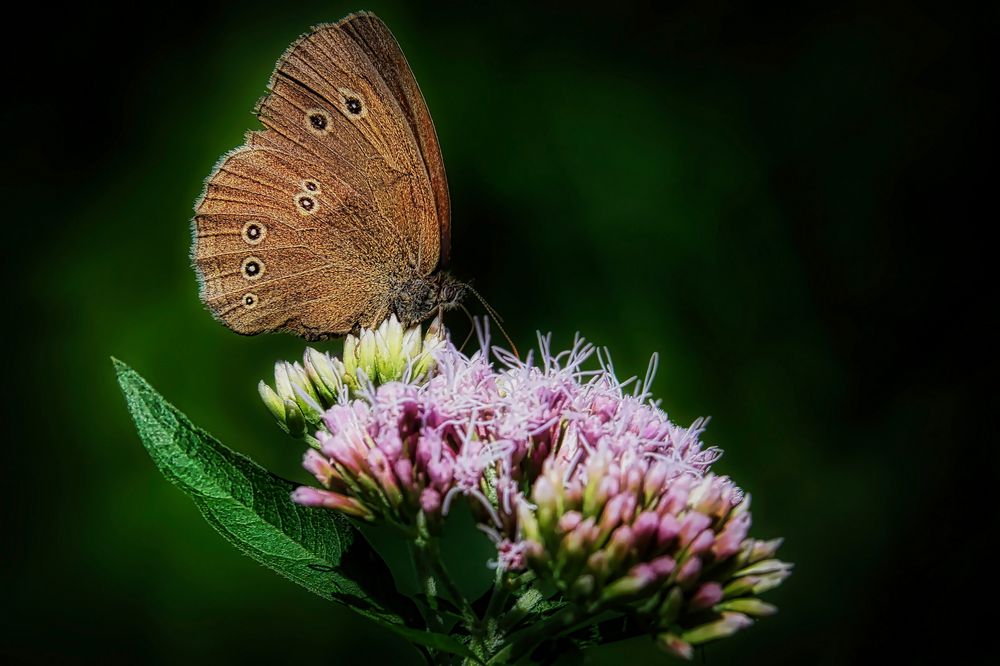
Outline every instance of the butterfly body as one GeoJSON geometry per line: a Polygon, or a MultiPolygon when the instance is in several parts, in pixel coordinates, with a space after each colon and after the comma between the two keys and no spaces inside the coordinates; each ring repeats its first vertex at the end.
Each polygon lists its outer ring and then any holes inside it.
{"type": "Polygon", "coordinates": [[[392,299],[392,310],[403,324],[417,323],[429,318],[441,310],[456,306],[465,296],[467,289],[465,284],[445,272],[439,272],[425,278],[416,276],[400,284],[392,299]]]}
{"type": "Polygon", "coordinates": [[[458,302],[466,288],[444,271],[450,248],[450,205],[445,174],[435,130],[422,95],[403,54],[388,28],[373,14],[359,12],[336,23],[318,26],[295,42],[278,61],[266,95],[255,109],[266,129],[248,132],[244,146],[224,156],[206,183],[205,192],[195,206],[193,255],[203,301],[218,319],[237,332],[250,335],[270,331],[289,331],[314,340],[376,325],[393,312],[406,324],[417,323],[458,302]]]}

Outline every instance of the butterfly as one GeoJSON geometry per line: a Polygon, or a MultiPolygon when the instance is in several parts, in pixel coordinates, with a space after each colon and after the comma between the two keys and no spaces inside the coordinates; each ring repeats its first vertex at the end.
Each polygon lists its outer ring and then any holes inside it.
{"type": "Polygon", "coordinates": [[[224,325],[241,334],[287,331],[314,340],[374,327],[392,313],[408,326],[458,304],[471,288],[444,271],[450,253],[450,202],[444,166],[436,132],[423,97],[399,45],[386,25],[370,12],[351,14],[337,23],[319,25],[293,43],[277,62],[265,95],[254,109],[265,129],[246,132],[244,145],[221,157],[195,206],[192,257],[199,279],[201,300],[224,325]]]}

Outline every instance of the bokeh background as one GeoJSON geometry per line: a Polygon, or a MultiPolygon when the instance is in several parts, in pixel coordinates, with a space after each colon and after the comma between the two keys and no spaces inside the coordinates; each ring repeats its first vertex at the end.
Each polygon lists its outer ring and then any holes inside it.
{"type": "MultiPolygon", "coordinates": [[[[5,413],[1,656],[6,663],[417,663],[407,644],[253,564],[217,536],[183,495],[159,477],[136,438],[113,379],[110,354],[131,364],[198,424],[270,468],[299,480],[300,446],[281,435],[257,400],[255,386],[276,359],[298,359],[304,343],[289,337],[239,338],[202,310],[188,258],[190,207],[218,155],[240,144],[276,57],[307,26],[371,8],[390,24],[406,52],[435,118],[450,179],[454,213],[454,273],[471,279],[501,313],[522,349],[540,328],[565,344],[576,331],[611,349],[623,374],[642,373],[652,351],[662,355],[655,390],[676,422],[713,415],[706,440],[727,450],[717,468],[753,492],[756,535],[787,537],[782,556],[798,563],[795,575],[771,596],[781,614],[703,652],[704,664],[854,663],[888,648],[899,661],[931,662],[959,643],[975,648],[980,640],[961,614],[963,592],[975,589],[988,520],[983,496],[994,459],[975,423],[995,414],[995,399],[972,389],[988,358],[981,323],[997,304],[985,276],[989,250],[975,226],[990,219],[974,202],[992,187],[973,159],[985,142],[988,34],[996,12],[944,3],[845,3],[826,8],[769,9],[758,3],[574,3],[562,9],[512,4],[275,1],[104,9],[90,3],[7,24],[4,103],[5,413]]],[[[638,639],[590,652],[590,664],[665,662],[648,640],[638,639]]],[[[452,563],[469,587],[485,579],[480,564],[490,546],[477,536],[453,546],[452,563]]]]}

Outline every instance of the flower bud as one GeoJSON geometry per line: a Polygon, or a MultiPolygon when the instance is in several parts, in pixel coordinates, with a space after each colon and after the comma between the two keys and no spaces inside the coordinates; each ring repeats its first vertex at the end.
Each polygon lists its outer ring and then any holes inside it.
{"type": "Polygon", "coordinates": [[[558,522],[558,531],[565,534],[575,529],[582,522],[582,515],[578,512],[574,511],[570,511],[562,515],[558,522]]]}
{"type": "Polygon", "coordinates": [[[775,559],[768,559],[753,564],[737,571],[733,574],[734,576],[755,575],[769,574],[788,570],[790,565],[779,560],[775,559]]]}
{"type": "Polygon", "coordinates": [[[274,367],[275,387],[276,393],[284,400],[294,400],[296,397],[293,390],[288,376],[287,369],[288,364],[284,362],[276,362],[274,367]]]}
{"type": "Polygon", "coordinates": [[[602,601],[606,602],[634,600],[642,595],[659,579],[655,571],[649,564],[638,564],[631,569],[628,574],[605,586],[602,596],[602,601]]]}
{"type": "Polygon", "coordinates": [[[533,500],[537,506],[536,513],[539,526],[542,531],[549,532],[559,518],[558,511],[558,491],[548,476],[543,475],[539,477],[534,486],[533,500]]]}
{"type": "Polygon", "coordinates": [[[590,598],[593,593],[596,586],[595,580],[593,576],[588,574],[584,574],[576,578],[569,592],[569,596],[574,599],[585,599],[590,598]]]}
{"type": "Polygon", "coordinates": [[[753,587],[753,594],[758,595],[780,586],[791,574],[790,565],[787,564],[788,568],[769,574],[760,577],[760,579],[753,587]]]}
{"type": "Polygon", "coordinates": [[[659,617],[660,626],[666,627],[672,625],[677,619],[682,609],[684,601],[682,591],[676,586],[672,586],[661,605],[658,613],[659,617]]]}
{"type": "MultiPolygon", "coordinates": [[[[413,359],[412,366],[412,379],[417,382],[428,377],[436,364],[434,354],[439,350],[443,349],[447,341],[445,330],[439,318],[435,318],[428,327],[422,343],[422,348],[414,349],[409,357],[413,359]]],[[[415,331],[419,338],[419,327],[415,327],[410,331],[415,331]]]]}
{"type": "Polygon", "coordinates": [[[701,573],[702,567],[702,563],[700,558],[696,556],[692,556],[681,565],[676,575],[676,583],[682,587],[686,587],[694,583],[701,573]]]}
{"type": "Polygon", "coordinates": [[[636,519],[633,526],[635,550],[640,553],[644,552],[655,537],[658,530],[659,522],[659,517],[655,512],[647,511],[640,514],[636,519]]]}
{"type": "Polygon", "coordinates": [[[352,334],[348,334],[344,340],[343,347],[344,381],[351,391],[356,391],[359,387],[357,374],[358,364],[358,355],[357,348],[359,340],[352,334]]]}
{"type": "Polygon", "coordinates": [[[412,326],[403,332],[401,347],[401,355],[409,361],[415,360],[422,348],[421,331],[419,326],[412,326]]]}
{"type": "Polygon", "coordinates": [[[750,518],[749,514],[743,514],[728,521],[723,530],[718,536],[712,546],[712,551],[717,559],[723,560],[739,552],[742,543],[748,532],[750,524],[750,518]]]}
{"type": "Polygon", "coordinates": [[[312,445],[313,440],[308,433],[319,426],[322,415],[322,408],[314,388],[304,368],[300,364],[275,363],[275,388],[271,389],[264,381],[258,383],[258,393],[268,410],[284,430],[294,437],[307,437],[312,445]]]}
{"type": "Polygon", "coordinates": [[[285,412],[283,399],[269,386],[262,380],[258,383],[258,391],[261,399],[264,403],[268,410],[279,423],[283,424],[285,416],[285,412]]]}
{"type": "Polygon", "coordinates": [[[725,598],[738,597],[754,592],[754,587],[762,580],[757,576],[747,576],[730,580],[723,588],[725,598]]]}
{"type": "Polygon", "coordinates": [[[723,597],[722,587],[715,581],[703,583],[688,602],[688,611],[696,611],[710,608],[721,601],[723,597]]]}
{"type": "Polygon", "coordinates": [[[326,488],[330,488],[332,482],[340,477],[327,458],[315,450],[310,448],[306,452],[303,461],[303,467],[308,471],[326,488]]]}
{"type": "Polygon", "coordinates": [[[677,634],[670,632],[665,632],[657,635],[656,642],[659,647],[665,651],[684,660],[691,660],[693,657],[693,647],[688,643],[681,639],[677,634]]]}
{"type": "Polygon", "coordinates": [[[420,495],[420,502],[421,510],[425,513],[432,516],[436,516],[441,511],[442,498],[440,494],[432,488],[425,488],[420,495]]]}
{"type": "Polygon", "coordinates": [[[285,416],[283,423],[290,435],[294,437],[301,437],[305,435],[307,431],[305,418],[297,402],[291,399],[284,399],[284,408],[285,416]]]}
{"type": "Polygon", "coordinates": [[[609,572],[617,568],[627,557],[633,545],[633,533],[631,528],[627,525],[623,525],[615,529],[612,535],[608,545],[605,550],[608,557],[607,566],[609,572]]]}
{"type": "Polygon", "coordinates": [[[667,513],[660,520],[657,532],[657,543],[660,548],[665,547],[676,538],[680,531],[680,522],[673,514],[667,513]]]}
{"type": "Polygon", "coordinates": [[[367,520],[372,520],[375,516],[367,507],[356,499],[326,490],[321,490],[305,486],[301,486],[292,492],[292,499],[295,503],[305,506],[320,506],[367,520]]]}
{"type": "Polygon", "coordinates": [[[679,535],[681,547],[687,546],[704,530],[709,527],[711,521],[709,517],[701,513],[691,511],[682,520],[679,535]]]}
{"type": "Polygon", "coordinates": [[[388,500],[390,505],[394,508],[398,508],[402,502],[403,496],[395,476],[384,453],[378,447],[370,449],[367,461],[375,479],[388,500]]]}
{"type": "Polygon", "coordinates": [[[376,375],[370,375],[373,380],[377,378],[380,382],[395,381],[402,377],[408,361],[403,352],[403,329],[395,315],[391,315],[375,330],[374,337],[375,355],[373,359],[376,375]]]}
{"type": "Polygon", "coordinates": [[[344,367],[340,361],[320,352],[313,348],[307,346],[304,357],[304,363],[306,371],[324,407],[328,408],[336,402],[339,395],[343,389],[343,381],[344,367]]]}
{"type": "Polygon", "coordinates": [[[715,541],[715,534],[709,529],[705,529],[692,541],[688,549],[688,553],[695,555],[701,555],[707,552],[713,545],[715,541]]]}
{"type": "Polygon", "coordinates": [[[299,406],[305,420],[312,426],[317,427],[323,415],[323,408],[320,404],[318,396],[303,366],[297,362],[293,364],[285,364],[286,373],[296,402],[299,406]]]}
{"type": "Polygon", "coordinates": [[[715,609],[722,611],[727,610],[737,612],[753,617],[763,617],[775,614],[777,611],[777,607],[752,597],[742,597],[744,598],[731,599],[718,604],[715,609]]]}
{"type": "Polygon", "coordinates": [[[740,613],[727,611],[722,613],[721,619],[708,623],[681,633],[681,639],[692,646],[729,636],[754,623],[749,617],[740,613]]]}
{"type": "Polygon", "coordinates": [[[661,461],[656,461],[646,475],[643,484],[644,506],[649,507],[658,499],[662,489],[667,479],[668,473],[668,469],[667,464],[661,461]]]}
{"type": "Polygon", "coordinates": [[[355,374],[360,374],[365,380],[372,381],[376,381],[379,377],[377,373],[376,364],[377,350],[375,332],[369,329],[362,329],[358,336],[358,342],[355,348],[356,360],[357,366],[355,374]]]}

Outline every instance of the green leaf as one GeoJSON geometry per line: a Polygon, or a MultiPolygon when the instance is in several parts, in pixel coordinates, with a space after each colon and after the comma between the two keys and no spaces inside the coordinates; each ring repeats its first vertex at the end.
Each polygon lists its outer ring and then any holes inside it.
{"type": "Polygon", "coordinates": [[[412,642],[466,657],[474,655],[455,638],[413,627],[421,625],[414,602],[396,591],[389,568],[363,537],[344,517],[329,511],[302,507],[289,500],[295,484],[271,473],[239,453],[234,452],[191,423],[186,416],[163,399],[143,378],[122,362],[112,358],[119,383],[143,444],[164,476],[192,498],[206,520],[243,553],[320,596],[337,601],[370,618],[412,642]]]}

